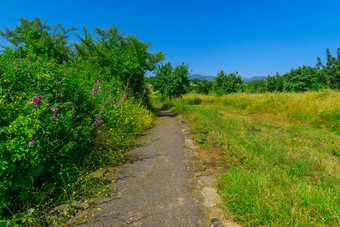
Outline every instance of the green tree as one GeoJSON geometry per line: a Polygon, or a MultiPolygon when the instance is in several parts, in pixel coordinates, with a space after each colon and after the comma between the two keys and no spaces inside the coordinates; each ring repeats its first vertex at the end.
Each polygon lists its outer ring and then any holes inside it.
{"type": "Polygon", "coordinates": [[[217,92],[221,94],[232,93],[237,92],[238,88],[239,89],[243,82],[240,75],[238,75],[238,72],[232,72],[228,74],[221,70],[222,71],[218,72],[217,76],[215,79],[216,84],[215,87],[217,92]]]}
{"type": "Polygon", "coordinates": [[[48,59],[56,59],[58,63],[62,63],[70,60],[71,51],[71,47],[67,43],[68,39],[66,34],[77,29],[75,27],[65,28],[60,23],[56,26],[52,27],[49,25],[47,25],[47,20],[43,21],[44,20],[38,17],[36,17],[32,20],[28,20],[24,18],[20,18],[20,25],[16,25],[12,30],[7,27],[2,31],[0,33],[1,36],[12,44],[12,47],[5,46],[1,46],[4,52],[15,54],[15,57],[21,58],[25,58],[27,55],[32,54],[45,57],[48,59]]]}
{"type": "Polygon", "coordinates": [[[170,98],[170,99],[174,97],[179,97],[187,92],[190,85],[189,78],[189,66],[184,63],[180,64],[173,68],[171,62],[167,62],[169,63],[163,64],[156,69],[155,74],[156,76],[152,77],[151,81],[152,85],[154,91],[158,91],[163,95],[161,96],[166,96],[170,98]]]}
{"type": "Polygon", "coordinates": [[[248,93],[261,93],[266,92],[266,88],[265,81],[264,79],[257,79],[246,82],[245,82],[242,88],[242,90],[248,93]]]}
{"type": "Polygon", "coordinates": [[[150,53],[149,50],[152,44],[143,42],[133,35],[126,35],[119,32],[117,26],[115,26],[108,29],[96,28],[94,29],[95,33],[98,38],[96,38],[84,28],[84,36],[77,35],[82,42],[78,44],[74,44],[76,50],[77,64],[79,70],[84,71],[86,68],[87,73],[96,76],[92,79],[98,79],[102,81],[114,83],[122,89],[129,83],[129,88],[132,94],[138,99],[145,99],[142,101],[147,102],[147,96],[144,95],[145,83],[144,79],[146,72],[155,70],[158,64],[164,59],[164,55],[162,52],[150,53]]]}
{"type": "Polygon", "coordinates": [[[272,76],[268,75],[265,81],[266,91],[273,92],[282,92],[283,90],[284,85],[283,84],[283,76],[282,78],[277,72],[275,76],[272,76]]]}
{"type": "Polygon", "coordinates": [[[301,66],[303,67],[299,67],[296,69],[292,69],[290,72],[283,75],[284,81],[284,85],[287,90],[287,91],[291,91],[298,92],[310,90],[312,89],[313,83],[318,74],[318,69],[314,67],[306,66],[301,66]]]}
{"type": "Polygon", "coordinates": [[[151,77],[150,80],[153,90],[156,91],[160,92],[162,96],[163,96],[167,95],[167,91],[170,81],[171,75],[173,71],[172,63],[168,62],[164,64],[162,64],[156,69],[155,74],[156,76],[151,77]]]}
{"type": "Polygon", "coordinates": [[[209,81],[209,80],[204,79],[202,80],[201,80],[196,84],[195,89],[197,92],[203,94],[208,95],[213,86],[213,81],[209,81]]]}
{"type": "Polygon", "coordinates": [[[337,57],[335,57],[330,54],[330,51],[327,47],[326,52],[327,61],[326,65],[323,65],[320,58],[318,56],[316,67],[321,70],[320,71],[318,75],[317,81],[322,85],[333,88],[337,88],[340,89],[340,48],[337,49],[337,57]]]}

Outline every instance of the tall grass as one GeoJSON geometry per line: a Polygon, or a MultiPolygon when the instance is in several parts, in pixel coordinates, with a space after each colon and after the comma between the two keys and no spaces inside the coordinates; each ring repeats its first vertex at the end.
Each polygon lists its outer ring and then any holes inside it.
{"type": "Polygon", "coordinates": [[[188,95],[174,101],[174,103],[181,103],[209,105],[215,105],[238,109],[243,109],[252,114],[270,114],[278,118],[306,123],[317,126],[324,126],[336,129],[340,129],[340,92],[332,90],[324,90],[322,91],[315,91],[303,93],[274,93],[252,94],[233,94],[221,96],[188,95]]]}
{"type": "Polygon", "coordinates": [[[218,97],[208,96],[195,96],[189,95],[166,104],[183,113],[184,118],[191,123],[196,136],[200,138],[204,137],[211,146],[204,147],[208,154],[219,156],[213,163],[207,160],[208,169],[213,171],[216,166],[225,170],[218,177],[217,187],[223,199],[223,205],[226,212],[238,222],[246,226],[340,226],[340,220],[340,135],[334,131],[340,125],[338,116],[340,108],[339,92],[327,90],[318,92],[275,94],[237,94],[218,97]]]}

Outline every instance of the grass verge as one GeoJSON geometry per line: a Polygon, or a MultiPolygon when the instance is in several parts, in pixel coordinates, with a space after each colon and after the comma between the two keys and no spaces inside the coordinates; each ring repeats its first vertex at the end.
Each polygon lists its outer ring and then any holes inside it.
{"type": "Polygon", "coordinates": [[[184,118],[193,125],[193,130],[196,134],[196,141],[201,142],[205,150],[219,157],[207,162],[211,170],[219,168],[219,173],[217,187],[223,199],[223,205],[227,213],[231,214],[234,220],[246,226],[340,226],[340,200],[339,196],[340,186],[340,162],[339,158],[340,144],[340,137],[336,127],[339,119],[331,117],[323,118],[318,114],[326,104],[332,107],[333,113],[337,114],[340,107],[338,99],[333,99],[334,94],[339,96],[338,92],[325,91],[302,94],[275,94],[253,95],[238,94],[220,97],[204,96],[188,96],[168,102],[167,105],[182,113],[184,118]],[[269,100],[282,100],[270,103],[262,109],[253,103],[266,103],[269,100]],[[311,108],[316,108],[314,113],[308,113],[311,108]],[[298,108],[301,114],[293,114],[298,108]],[[280,107],[282,112],[276,112],[280,107]]]}

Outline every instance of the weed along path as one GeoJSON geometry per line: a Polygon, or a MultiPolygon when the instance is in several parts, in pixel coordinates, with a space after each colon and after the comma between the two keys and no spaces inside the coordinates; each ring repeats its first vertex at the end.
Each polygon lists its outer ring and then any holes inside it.
{"type": "Polygon", "coordinates": [[[143,139],[143,145],[134,149],[130,152],[132,163],[126,166],[118,176],[116,194],[110,200],[97,205],[96,208],[87,213],[88,218],[81,223],[70,225],[85,226],[206,226],[206,209],[203,205],[203,201],[197,186],[197,180],[194,179],[189,168],[189,162],[194,159],[189,156],[185,155],[185,140],[182,133],[182,129],[178,123],[178,119],[170,112],[161,110],[159,118],[155,121],[155,125],[149,129],[143,139]]]}

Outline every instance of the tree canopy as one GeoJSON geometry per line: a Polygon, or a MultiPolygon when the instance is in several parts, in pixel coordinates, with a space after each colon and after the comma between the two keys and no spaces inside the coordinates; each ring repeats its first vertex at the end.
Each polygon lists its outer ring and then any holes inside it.
{"type": "Polygon", "coordinates": [[[222,70],[217,73],[217,77],[215,79],[216,85],[215,83],[216,89],[220,94],[232,93],[237,92],[238,88],[242,85],[243,82],[240,75],[238,75],[238,72],[232,72],[228,74],[222,70]]]}
{"type": "Polygon", "coordinates": [[[180,64],[173,68],[171,63],[170,62],[160,65],[155,72],[155,76],[151,78],[152,87],[154,91],[158,91],[164,96],[168,96],[170,99],[174,97],[178,97],[182,95],[186,94],[190,85],[189,80],[189,66],[184,63],[180,64]]]}

